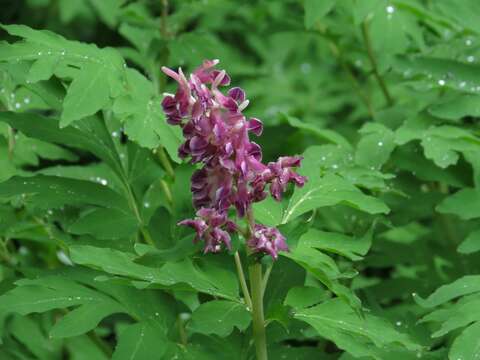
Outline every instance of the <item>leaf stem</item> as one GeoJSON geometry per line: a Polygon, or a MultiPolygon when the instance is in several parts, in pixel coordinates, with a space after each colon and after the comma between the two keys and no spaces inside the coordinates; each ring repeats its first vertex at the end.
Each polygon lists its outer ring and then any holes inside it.
{"type": "Polygon", "coordinates": [[[262,284],[262,296],[264,295],[266,287],[267,287],[268,281],[274,264],[272,262],[267,268],[263,277],[262,284]]]}
{"type": "Polygon", "coordinates": [[[173,205],[173,199],[172,194],[169,187],[167,182],[162,179],[160,181],[160,185],[164,193],[167,200],[170,205],[173,205]]]}
{"type": "Polygon", "coordinates": [[[174,180],[175,176],[174,170],[168,157],[163,146],[161,145],[159,146],[158,146],[156,150],[157,156],[161,164],[164,168],[168,175],[174,180]]]}
{"type": "Polygon", "coordinates": [[[245,302],[247,306],[251,311],[252,307],[252,303],[250,295],[246,281],[243,268],[240,257],[238,252],[239,251],[235,252],[234,256],[237,272],[243,295],[244,295],[245,302]]]}
{"type": "Polygon", "coordinates": [[[9,250],[7,244],[8,240],[6,237],[5,239],[0,237],[0,244],[3,249],[4,250],[0,251],[0,258],[4,260],[7,264],[12,265],[13,265],[14,262],[13,261],[9,250]]]}
{"type": "Polygon", "coordinates": [[[146,243],[150,245],[155,247],[155,243],[152,238],[147,228],[144,223],[139,211],[136,199],[128,182],[126,182],[125,185],[126,190],[128,197],[129,202],[132,209],[135,215],[140,226],[140,231],[146,243]]]}
{"type": "Polygon", "coordinates": [[[168,11],[168,6],[169,8],[168,0],[161,0],[162,6],[161,16],[160,20],[161,32],[162,35],[165,39],[168,35],[167,23],[168,11]]]}
{"type": "Polygon", "coordinates": [[[16,140],[15,142],[15,133],[12,127],[10,126],[8,126],[8,157],[10,161],[11,159],[12,161],[15,147],[16,140]]]}
{"type": "Polygon", "coordinates": [[[262,265],[258,261],[249,266],[250,284],[252,299],[253,334],[256,350],[257,360],[268,360],[266,341],[266,334],[264,320],[262,277],[262,265]]]}
{"type": "Polygon", "coordinates": [[[182,345],[185,346],[186,346],[188,341],[186,332],[184,327],[184,323],[182,319],[180,313],[177,317],[177,323],[179,334],[180,340],[182,345]]]}
{"type": "Polygon", "coordinates": [[[362,34],[366,48],[368,57],[372,67],[374,75],[389,106],[392,106],[394,102],[383,79],[378,70],[378,65],[374,55],[373,49],[370,38],[368,29],[368,25],[366,21],[364,21],[361,26],[362,34]]]}
{"type": "MultiPolygon", "coordinates": [[[[261,261],[255,260],[249,265],[250,286],[252,305],[253,338],[255,344],[257,360],[268,360],[264,314],[263,299],[263,278],[261,261]]],[[[253,233],[254,229],[254,219],[251,207],[247,212],[247,217],[250,237],[253,233]]],[[[249,251],[248,246],[247,248],[247,254],[249,251]]]]}
{"type": "Polygon", "coordinates": [[[333,40],[329,40],[329,46],[332,53],[337,59],[341,67],[347,75],[354,89],[367,108],[370,117],[374,117],[374,109],[368,96],[363,92],[359,83],[357,79],[351,69],[346,62],[341,51],[333,40]]]}

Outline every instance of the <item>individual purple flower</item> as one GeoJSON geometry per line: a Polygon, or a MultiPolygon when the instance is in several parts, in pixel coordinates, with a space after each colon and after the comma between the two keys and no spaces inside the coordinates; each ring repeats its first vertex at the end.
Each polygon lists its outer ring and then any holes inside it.
{"type": "Polygon", "coordinates": [[[248,245],[256,252],[263,252],[271,255],[273,259],[277,260],[279,251],[288,251],[288,246],[287,246],[285,237],[283,236],[277,228],[264,226],[265,225],[256,224],[254,230],[252,238],[248,241],[248,245]]]}
{"type": "MultiPolygon", "coordinates": [[[[249,139],[249,132],[259,137],[263,130],[263,123],[258,118],[247,118],[243,113],[249,102],[243,89],[234,87],[223,93],[219,87],[229,85],[231,80],[226,71],[214,69],[219,60],[207,60],[187,78],[180,68],[178,72],[162,67],[163,72],[178,82],[176,94],[165,94],[162,105],[169,124],[181,126],[185,140],[178,150],[180,158],[189,158],[191,163],[200,165],[200,169],[194,172],[191,181],[194,208],[199,209],[196,220],[187,220],[179,224],[193,227],[197,233],[197,241],[201,239],[205,241],[205,252],[217,252],[222,243],[229,247],[231,237],[220,227],[230,224],[226,214],[231,207],[235,207],[239,217],[244,217],[251,209],[253,203],[265,199],[267,193],[265,189],[269,188],[271,196],[280,201],[290,182],[301,187],[307,179],[293,170],[300,165],[302,158],[297,156],[291,157],[283,157],[266,165],[262,163],[262,152],[260,146],[249,139]],[[219,218],[223,221],[213,220],[219,218]]],[[[268,228],[267,238],[261,240],[254,238],[247,242],[255,249],[269,254],[276,258],[277,251],[287,249],[283,237],[276,229],[268,228]]]]}
{"type": "Polygon", "coordinates": [[[204,253],[213,252],[217,252],[221,250],[222,244],[231,250],[231,241],[229,233],[235,232],[237,228],[235,223],[228,219],[225,213],[221,213],[211,208],[202,208],[196,212],[197,217],[194,219],[187,219],[178,223],[178,225],[191,227],[196,231],[195,243],[203,239],[205,243],[204,253]]]}
{"type": "Polygon", "coordinates": [[[285,192],[288,184],[293,183],[301,188],[305,184],[306,178],[296,173],[293,168],[300,166],[302,157],[298,156],[293,156],[291,157],[281,157],[275,162],[268,163],[267,168],[253,181],[253,186],[262,189],[269,183],[270,185],[270,192],[273,198],[279,201],[282,197],[282,193],[285,192]]]}

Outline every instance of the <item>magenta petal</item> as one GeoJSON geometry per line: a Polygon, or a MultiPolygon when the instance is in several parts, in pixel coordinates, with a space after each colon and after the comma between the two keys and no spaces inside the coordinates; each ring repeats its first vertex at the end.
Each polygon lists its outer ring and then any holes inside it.
{"type": "Polygon", "coordinates": [[[232,98],[234,100],[239,104],[243,102],[244,101],[246,96],[244,90],[239,87],[233,87],[235,88],[231,88],[228,92],[228,96],[232,98]]]}
{"type": "Polygon", "coordinates": [[[255,134],[256,136],[260,136],[262,134],[263,130],[263,124],[259,119],[255,118],[251,118],[248,122],[248,130],[255,134]]]}

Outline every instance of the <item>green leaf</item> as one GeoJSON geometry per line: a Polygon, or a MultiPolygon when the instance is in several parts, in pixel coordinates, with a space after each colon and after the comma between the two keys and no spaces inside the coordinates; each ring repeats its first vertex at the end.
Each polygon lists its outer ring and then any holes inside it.
{"type": "Polygon", "coordinates": [[[456,121],[466,116],[472,116],[476,117],[480,116],[480,97],[477,95],[472,95],[468,94],[457,96],[452,99],[430,107],[429,112],[433,115],[439,118],[449,120],[456,121]]]}
{"type": "Polygon", "coordinates": [[[91,182],[52,176],[37,175],[32,177],[14,177],[0,184],[0,197],[9,198],[21,195],[25,201],[30,202],[43,209],[56,208],[66,205],[95,205],[118,210],[122,212],[126,211],[128,215],[128,204],[126,200],[115,192],[102,185],[91,182]]]}
{"type": "Polygon", "coordinates": [[[352,207],[371,214],[388,213],[389,211],[388,207],[380,200],[365,194],[356,187],[339,176],[332,174],[328,174],[322,177],[314,173],[316,166],[307,160],[307,155],[304,156],[306,160],[302,166],[306,169],[313,167],[313,171],[303,169],[302,174],[307,175],[308,180],[304,187],[295,189],[293,196],[291,198],[282,220],[283,225],[296,217],[316,208],[332,206],[340,204],[352,207]]]}
{"type": "Polygon", "coordinates": [[[112,301],[108,302],[103,302],[90,304],[88,303],[77,308],[69,312],[59,320],[56,323],[50,331],[50,336],[54,338],[62,338],[78,336],[87,332],[97,327],[101,320],[110,315],[117,313],[125,312],[125,310],[118,304],[112,301]]]}
{"type": "Polygon", "coordinates": [[[253,208],[256,220],[261,223],[268,226],[275,226],[281,223],[283,211],[282,203],[280,203],[271,197],[269,195],[264,201],[258,202],[253,205],[253,208]]]}
{"type": "Polygon", "coordinates": [[[109,27],[113,28],[116,24],[121,11],[120,7],[126,0],[102,0],[104,1],[89,0],[90,4],[94,8],[101,18],[109,27]]]}
{"type": "Polygon", "coordinates": [[[474,359],[480,357],[480,344],[478,336],[480,332],[480,322],[476,322],[467,328],[456,338],[452,344],[449,354],[449,360],[470,359],[474,359]]]}
{"type": "Polygon", "coordinates": [[[286,114],[281,114],[287,121],[290,126],[294,127],[316,136],[320,139],[342,146],[348,149],[352,149],[350,143],[341,135],[333,130],[320,128],[314,124],[306,123],[294,117],[290,116],[286,114]]]}
{"type": "Polygon", "coordinates": [[[139,224],[136,218],[131,214],[125,213],[122,211],[114,209],[96,209],[90,211],[81,216],[77,221],[70,226],[69,231],[75,234],[90,234],[95,236],[99,239],[111,239],[128,238],[133,235],[138,231],[139,224]]]}
{"type": "Polygon", "coordinates": [[[423,146],[425,157],[432,160],[439,167],[444,168],[457,163],[459,156],[459,152],[466,154],[479,151],[480,139],[468,130],[452,126],[431,126],[432,120],[426,117],[419,116],[407,120],[396,132],[396,142],[400,144],[404,144],[412,140],[417,139],[421,140],[421,145],[423,146]]]}
{"type": "Polygon", "coordinates": [[[423,299],[419,296],[415,294],[414,298],[417,303],[421,306],[427,308],[432,308],[447,302],[456,298],[462,296],[474,293],[480,291],[480,275],[466,275],[449,284],[441,286],[436,290],[427,298],[423,299]]]}
{"type": "MultiPolygon", "coordinates": [[[[308,211],[321,207],[333,206],[340,204],[352,207],[371,214],[388,213],[389,211],[388,207],[380,200],[365,194],[351,183],[343,178],[330,172],[324,175],[319,172],[327,156],[318,156],[318,153],[323,151],[323,147],[314,146],[307,149],[303,155],[304,159],[302,166],[298,171],[303,175],[307,176],[308,182],[301,188],[296,188],[290,200],[282,220],[283,224],[308,211]]],[[[333,168],[339,168],[340,164],[334,164],[333,168]]]]}
{"type": "Polygon", "coordinates": [[[437,212],[443,213],[454,214],[458,216],[462,219],[467,220],[476,218],[480,217],[480,191],[476,189],[468,188],[463,188],[463,189],[445,198],[436,208],[437,212]]]}
{"type": "Polygon", "coordinates": [[[0,44],[0,61],[18,62],[23,61],[43,61],[34,66],[32,75],[34,80],[47,79],[54,69],[56,76],[70,82],[63,105],[63,112],[61,118],[61,125],[65,126],[74,121],[94,114],[106,106],[111,96],[113,98],[125,92],[123,79],[125,75],[124,62],[122,58],[115,50],[110,48],[100,49],[95,46],[67,40],[61,36],[48,31],[35,30],[23,25],[1,25],[11,35],[22,37],[25,41],[12,44],[4,43],[0,44]]]}
{"type": "Polygon", "coordinates": [[[27,81],[34,83],[40,81],[44,80],[48,80],[54,73],[56,67],[58,63],[58,59],[55,57],[44,57],[39,59],[35,61],[31,67],[27,76],[27,81]]]}
{"type": "Polygon", "coordinates": [[[106,106],[109,100],[110,93],[109,84],[106,80],[108,77],[108,72],[105,67],[94,64],[85,64],[82,68],[82,74],[74,79],[68,88],[66,96],[63,103],[63,111],[61,116],[60,125],[62,127],[68,126],[72,122],[94,114],[106,106]]]}
{"type": "Polygon", "coordinates": [[[65,340],[65,345],[69,353],[72,360],[108,360],[107,355],[87,336],[79,336],[77,337],[69,338],[65,340]]]}
{"type": "Polygon", "coordinates": [[[354,261],[363,259],[361,257],[366,255],[371,246],[372,234],[370,230],[362,238],[354,238],[343,234],[337,233],[320,231],[316,229],[311,229],[299,239],[300,244],[304,244],[306,246],[342,255],[354,261]]]}
{"type": "Polygon", "coordinates": [[[300,309],[310,307],[318,304],[326,300],[328,295],[325,290],[317,287],[305,286],[300,287],[295,287],[290,289],[283,303],[296,309],[300,309]]]}
{"type": "Polygon", "coordinates": [[[363,135],[358,144],[357,145],[357,150],[355,156],[355,160],[357,164],[371,168],[378,169],[387,162],[395,146],[394,141],[394,134],[391,130],[380,124],[374,123],[367,123],[358,131],[363,135]]]}
{"type": "Polygon", "coordinates": [[[164,334],[158,328],[147,322],[142,322],[136,324],[130,325],[120,332],[118,344],[112,357],[112,360],[160,360],[165,352],[166,350],[166,340],[164,334]]]}
{"type": "Polygon", "coordinates": [[[235,326],[241,331],[245,331],[251,321],[251,315],[244,305],[239,303],[228,301],[216,300],[201,304],[193,313],[188,327],[191,331],[208,335],[212,333],[221,337],[226,337],[231,334],[235,326]]]}
{"type": "Polygon", "coordinates": [[[334,260],[325,254],[303,243],[299,243],[299,245],[294,249],[287,253],[281,253],[281,255],[291,259],[304,268],[330,290],[353,308],[360,309],[361,304],[359,298],[348,288],[341,284],[338,280],[342,278],[346,278],[351,277],[351,274],[342,274],[334,260]]]}
{"type": "Polygon", "coordinates": [[[480,229],[479,229],[472,231],[467,237],[459,246],[457,250],[459,253],[466,254],[470,254],[475,252],[480,251],[480,229]]]}
{"type": "Polygon", "coordinates": [[[323,17],[332,9],[336,2],[336,0],[305,0],[304,6],[305,8],[305,28],[312,28],[315,23],[323,17]]]}
{"type": "Polygon", "coordinates": [[[238,297],[238,284],[235,275],[228,271],[212,265],[204,265],[204,269],[199,267],[189,260],[185,260],[178,262],[169,262],[158,268],[143,266],[134,262],[135,256],[133,254],[111,249],[98,248],[91,246],[71,246],[70,253],[73,262],[79,264],[101,269],[108,273],[130,278],[134,281],[139,281],[138,285],[146,286],[155,284],[166,287],[173,286],[178,289],[187,290],[193,289],[235,301],[238,297]]]}
{"type": "Polygon", "coordinates": [[[402,347],[411,350],[419,350],[422,348],[412,340],[408,335],[398,332],[391,324],[384,320],[373,315],[367,314],[362,318],[356,313],[345,303],[338,299],[333,299],[311,308],[299,310],[296,310],[294,317],[309,324],[317,331],[319,335],[334,342],[340,348],[348,352],[357,357],[362,356],[371,356],[376,359],[381,359],[376,352],[376,348],[391,347],[402,347]]]}
{"type": "Polygon", "coordinates": [[[27,136],[45,141],[89,151],[99,158],[103,160],[118,174],[123,172],[119,157],[115,151],[113,143],[108,136],[109,142],[105,141],[106,137],[106,128],[100,123],[99,119],[91,118],[88,121],[82,120],[82,127],[77,128],[71,127],[60,128],[57,120],[50,118],[37,115],[24,113],[0,112],[0,120],[7,123],[14,128],[22,132],[27,136]],[[95,129],[95,137],[89,130],[90,129],[95,129]]]}
{"type": "Polygon", "coordinates": [[[480,80],[479,65],[469,64],[453,60],[447,59],[428,57],[414,57],[412,58],[398,57],[394,63],[394,68],[400,72],[407,72],[412,76],[418,76],[426,84],[430,87],[448,87],[463,92],[476,92],[476,88],[480,85],[480,80]]]}
{"type": "Polygon", "coordinates": [[[80,305],[87,303],[96,304],[107,302],[112,305],[112,299],[105,295],[97,291],[90,289],[71,280],[58,276],[50,276],[32,280],[28,279],[22,279],[17,282],[18,286],[0,297],[0,309],[6,311],[18,313],[22,315],[45,312],[54,309],[80,305]]]}
{"type": "Polygon", "coordinates": [[[439,166],[444,168],[457,163],[459,157],[458,152],[475,151],[480,151],[480,139],[474,136],[469,132],[459,128],[448,126],[431,127],[423,134],[422,145],[424,147],[425,157],[434,161],[439,166]]]}
{"type": "Polygon", "coordinates": [[[128,94],[117,99],[114,104],[113,111],[120,116],[125,125],[125,130],[127,134],[132,140],[136,141],[141,145],[150,148],[154,148],[158,146],[160,142],[164,145],[172,159],[179,163],[178,153],[178,148],[181,142],[181,132],[179,128],[167,124],[165,118],[161,105],[161,99],[155,95],[153,84],[137,71],[129,69],[127,72],[127,78],[129,89],[128,94]]]}
{"type": "Polygon", "coordinates": [[[45,337],[39,324],[32,319],[26,317],[16,316],[13,319],[11,326],[11,334],[21,343],[26,346],[31,353],[35,355],[36,358],[46,360],[59,357],[61,353],[61,348],[57,342],[53,342],[45,337]]]}

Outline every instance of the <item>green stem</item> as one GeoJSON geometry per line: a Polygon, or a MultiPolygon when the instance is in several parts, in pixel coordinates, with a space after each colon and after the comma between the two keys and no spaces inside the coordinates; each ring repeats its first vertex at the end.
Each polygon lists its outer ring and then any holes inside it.
{"type": "Polygon", "coordinates": [[[333,40],[329,40],[329,46],[332,53],[337,59],[338,62],[345,73],[347,74],[348,78],[352,84],[353,88],[356,92],[367,108],[369,114],[373,119],[374,113],[374,109],[368,96],[363,92],[361,87],[357,79],[351,69],[346,62],[339,48],[333,40]]]}
{"type": "Polygon", "coordinates": [[[241,287],[247,307],[251,310],[252,308],[252,303],[250,295],[246,281],[243,268],[240,257],[238,252],[235,252],[234,257],[238,276],[241,287]]]}
{"type": "Polygon", "coordinates": [[[143,238],[147,244],[148,244],[155,247],[155,243],[152,238],[147,228],[144,223],[139,211],[135,197],[128,183],[126,181],[124,185],[127,193],[130,206],[132,209],[138,222],[140,225],[140,231],[142,234],[143,238]]]}
{"type": "Polygon", "coordinates": [[[161,144],[156,150],[157,156],[161,164],[169,176],[173,179],[175,176],[174,170],[170,161],[165,151],[164,147],[161,144]]]}
{"type": "Polygon", "coordinates": [[[15,138],[15,133],[12,127],[8,126],[8,156],[9,160],[11,160],[13,159],[15,144],[16,143],[15,138]]]}
{"type": "Polygon", "coordinates": [[[186,332],[184,327],[184,323],[180,315],[180,313],[177,317],[177,323],[179,334],[180,340],[182,345],[185,346],[186,346],[188,341],[186,332]]]}
{"type": "Polygon", "coordinates": [[[368,57],[370,61],[374,75],[389,106],[392,106],[394,102],[383,79],[378,70],[378,66],[374,54],[369,34],[367,22],[365,20],[361,26],[363,38],[365,43],[366,48],[368,57]]]}
{"type": "MultiPolygon", "coordinates": [[[[254,260],[249,266],[250,286],[252,305],[253,340],[255,344],[257,360],[268,360],[267,350],[267,346],[264,315],[263,298],[263,290],[264,286],[262,270],[262,265],[258,260],[254,260]]],[[[249,235],[252,236],[254,229],[254,218],[252,210],[250,208],[247,213],[247,217],[249,229],[249,235]]]]}
{"type": "Polygon", "coordinates": [[[268,282],[268,280],[270,276],[274,264],[272,262],[267,268],[263,277],[262,284],[262,296],[264,295],[268,282]]]}
{"type": "Polygon", "coordinates": [[[9,250],[7,244],[8,240],[9,239],[5,238],[6,239],[0,238],[0,244],[2,248],[2,249],[0,252],[0,259],[4,260],[6,264],[12,265],[13,263],[13,261],[9,250]]]}
{"type": "Polygon", "coordinates": [[[253,334],[256,350],[257,360],[268,360],[264,315],[263,302],[263,296],[262,265],[258,261],[249,266],[250,284],[252,299],[253,334]]]}
{"type": "Polygon", "coordinates": [[[167,182],[163,180],[160,180],[160,183],[162,190],[164,193],[167,200],[170,205],[173,205],[173,199],[172,194],[169,187],[167,182]]]}

